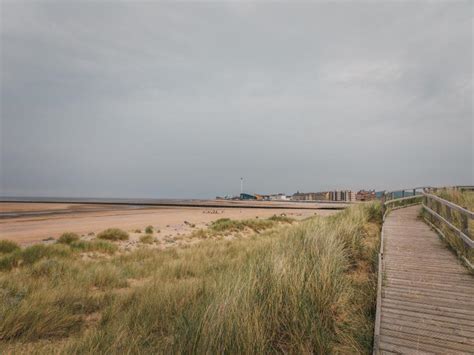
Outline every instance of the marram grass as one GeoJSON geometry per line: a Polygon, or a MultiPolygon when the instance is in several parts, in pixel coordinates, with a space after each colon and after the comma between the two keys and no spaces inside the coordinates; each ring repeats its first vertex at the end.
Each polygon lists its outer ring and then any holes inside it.
{"type": "Polygon", "coordinates": [[[55,255],[32,264],[0,273],[0,352],[27,353],[137,353],[141,354],[200,353],[216,354],[221,353],[290,353],[294,354],[367,353],[371,351],[375,298],[375,262],[379,241],[380,209],[376,203],[352,207],[332,217],[315,217],[303,222],[282,226],[250,237],[231,240],[205,240],[193,246],[162,251],[141,248],[135,252],[96,260],[84,260],[78,257],[63,257],[55,255]]]}

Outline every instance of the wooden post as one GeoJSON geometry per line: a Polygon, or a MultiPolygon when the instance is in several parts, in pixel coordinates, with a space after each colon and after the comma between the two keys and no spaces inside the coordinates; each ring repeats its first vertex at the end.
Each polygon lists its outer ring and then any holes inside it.
{"type": "MultiPolygon", "coordinates": [[[[466,236],[470,237],[469,233],[469,229],[468,218],[466,214],[465,213],[461,213],[461,230],[466,236]]],[[[466,209],[468,208],[464,207],[462,207],[466,209]]]]}
{"type": "MultiPolygon", "coordinates": [[[[432,211],[433,209],[433,202],[431,198],[429,196],[428,199],[428,206],[432,211]]],[[[433,220],[434,218],[432,213],[429,213],[430,222],[433,223],[433,220]]]]}
{"type": "Polygon", "coordinates": [[[382,207],[382,217],[385,213],[385,199],[386,201],[385,190],[384,192],[383,190],[381,199],[382,207]]]}
{"type": "Polygon", "coordinates": [[[446,205],[445,207],[446,209],[446,219],[449,221],[447,222],[452,222],[451,208],[450,207],[446,205]]]}

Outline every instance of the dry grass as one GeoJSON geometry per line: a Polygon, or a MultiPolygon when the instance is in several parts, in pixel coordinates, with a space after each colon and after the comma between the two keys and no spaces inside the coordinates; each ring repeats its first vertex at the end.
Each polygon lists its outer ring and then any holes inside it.
{"type": "Polygon", "coordinates": [[[144,235],[141,235],[139,239],[141,243],[147,244],[151,244],[155,242],[156,240],[156,238],[152,236],[154,235],[148,234],[144,235]]]}
{"type": "Polygon", "coordinates": [[[474,191],[470,191],[466,190],[464,191],[453,189],[446,188],[444,189],[439,189],[434,193],[438,196],[454,203],[471,211],[474,211],[474,191]]]}
{"type": "Polygon", "coordinates": [[[97,238],[101,239],[114,241],[121,240],[128,240],[130,235],[126,232],[120,229],[116,228],[110,228],[100,232],[97,236],[97,238]]]}
{"type": "Polygon", "coordinates": [[[7,240],[0,240],[0,254],[5,254],[10,253],[20,248],[18,244],[14,242],[7,240]]]}
{"type": "Polygon", "coordinates": [[[79,240],[80,238],[78,234],[69,232],[65,232],[67,233],[63,233],[58,239],[57,242],[60,243],[67,244],[71,244],[71,243],[79,240]]]}
{"type": "Polygon", "coordinates": [[[371,350],[375,299],[375,258],[378,248],[380,209],[377,204],[357,205],[334,216],[324,218],[316,217],[294,225],[281,224],[265,231],[260,228],[267,223],[263,221],[233,223],[225,220],[210,226],[209,230],[242,230],[242,226],[260,231],[251,237],[231,240],[207,240],[192,246],[161,251],[143,248],[131,253],[94,260],[83,260],[71,245],[53,245],[47,247],[62,247],[69,251],[69,256],[57,254],[0,273],[0,353],[34,352],[41,353],[251,353],[367,353],[371,350]]]}

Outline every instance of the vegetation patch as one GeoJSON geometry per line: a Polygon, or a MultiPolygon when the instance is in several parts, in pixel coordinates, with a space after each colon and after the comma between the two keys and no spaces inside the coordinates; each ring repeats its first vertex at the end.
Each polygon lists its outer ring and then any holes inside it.
{"type": "Polygon", "coordinates": [[[13,252],[2,257],[0,257],[0,270],[10,270],[16,267],[28,265],[31,265],[44,258],[59,257],[66,257],[71,254],[71,250],[68,246],[59,244],[50,245],[36,244],[23,249],[18,249],[13,252]]]}
{"type": "Polygon", "coordinates": [[[70,232],[66,232],[61,235],[57,241],[58,243],[69,244],[76,241],[80,239],[79,235],[75,233],[70,232]]]}
{"type": "Polygon", "coordinates": [[[140,242],[146,244],[151,244],[155,242],[156,240],[156,238],[152,236],[154,235],[148,234],[147,234],[140,237],[140,242]]]}
{"type": "Polygon", "coordinates": [[[270,228],[275,225],[274,221],[268,220],[253,219],[239,220],[232,220],[228,218],[222,218],[213,222],[210,226],[210,230],[216,232],[236,232],[244,230],[246,227],[256,232],[266,229],[270,228]]]}
{"type": "Polygon", "coordinates": [[[153,226],[150,225],[145,228],[145,233],[148,234],[153,234],[154,230],[153,226]]]}
{"type": "MultiPolygon", "coordinates": [[[[41,350],[45,353],[320,353],[367,353],[371,352],[376,286],[375,263],[379,241],[380,205],[365,204],[352,207],[331,217],[315,217],[294,225],[282,224],[248,238],[229,240],[207,240],[185,248],[171,248],[164,251],[144,248],[129,253],[96,260],[87,260],[50,255],[16,270],[0,272],[0,342],[8,342],[8,352],[17,353],[29,342],[48,341],[41,350]],[[90,330],[85,327],[91,314],[98,315],[100,322],[95,322],[90,330]]],[[[220,220],[218,230],[241,229],[240,225],[220,220]]],[[[67,245],[54,244],[72,251],[81,240],[67,245]]],[[[258,230],[262,225],[252,225],[258,230]]]]}
{"type": "Polygon", "coordinates": [[[90,241],[77,241],[70,244],[71,249],[82,252],[98,252],[108,254],[112,254],[119,250],[117,246],[105,240],[97,239],[90,241]]]}
{"type": "Polygon", "coordinates": [[[7,254],[20,249],[19,245],[16,243],[12,241],[6,240],[0,240],[0,254],[7,254]]]}
{"type": "Polygon", "coordinates": [[[295,222],[295,219],[290,217],[288,217],[284,215],[274,215],[268,219],[271,221],[285,223],[291,223],[295,222]]]}
{"type": "Polygon", "coordinates": [[[120,229],[116,228],[110,228],[100,232],[97,236],[97,238],[101,239],[114,241],[121,240],[128,240],[130,235],[126,232],[120,229]]]}

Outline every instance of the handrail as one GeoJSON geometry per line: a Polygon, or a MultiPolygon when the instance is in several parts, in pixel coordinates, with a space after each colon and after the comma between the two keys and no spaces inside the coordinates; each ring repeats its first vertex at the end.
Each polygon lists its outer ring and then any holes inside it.
{"type": "Polygon", "coordinates": [[[474,212],[462,207],[442,198],[432,194],[427,193],[423,193],[423,195],[438,201],[442,204],[449,207],[450,208],[456,210],[461,213],[465,214],[469,216],[469,218],[474,219],[474,212]]]}
{"type": "Polygon", "coordinates": [[[395,198],[394,195],[399,194],[403,195],[402,196],[401,198],[412,197],[420,195],[422,191],[426,190],[431,188],[432,187],[428,187],[424,186],[426,187],[418,187],[402,189],[395,190],[389,191],[384,191],[382,196],[382,200],[385,201],[397,200],[400,199],[400,198],[395,198]],[[405,196],[406,192],[408,192],[409,196],[405,196]],[[421,192],[418,190],[422,190],[421,192]]]}
{"type": "MultiPolygon", "coordinates": [[[[474,212],[453,203],[430,193],[424,192],[422,205],[423,209],[429,213],[431,219],[433,218],[449,227],[449,228],[455,232],[455,235],[463,241],[466,247],[470,249],[474,248],[474,240],[471,238],[469,230],[469,219],[474,219],[474,212]],[[460,228],[454,225],[451,220],[452,210],[459,212],[461,215],[461,224],[460,228]],[[440,206],[444,206],[446,209],[446,218],[440,214],[440,206]],[[436,206],[433,208],[433,203],[436,206]]],[[[433,224],[433,220],[429,222],[433,224]]]]}
{"type": "MultiPolygon", "coordinates": [[[[385,190],[382,194],[382,212],[384,215],[389,212],[387,207],[391,204],[399,202],[423,197],[423,191],[430,187],[415,187],[417,188],[403,189],[386,192],[385,190]],[[394,198],[396,194],[402,195],[402,197],[394,198]],[[404,195],[409,190],[410,195],[406,196],[404,195]],[[422,190],[421,192],[417,190],[422,190]]],[[[410,205],[418,204],[419,202],[410,205]]],[[[406,206],[401,207],[408,207],[408,205],[404,205],[406,206]]]]}
{"type": "MultiPolygon", "coordinates": [[[[382,208],[384,216],[388,213],[388,207],[392,204],[418,198],[422,199],[421,203],[424,210],[430,214],[430,218],[434,218],[441,223],[449,227],[465,244],[470,249],[474,248],[474,242],[471,237],[469,231],[469,219],[474,219],[474,212],[467,209],[452,202],[430,193],[431,190],[436,190],[436,188],[430,187],[420,187],[411,189],[397,190],[383,193],[382,198],[382,208]],[[452,223],[451,218],[451,211],[455,211],[461,214],[461,220],[462,226],[459,228],[452,223]],[[436,203],[443,206],[447,209],[447,218],[443,217],[439,212],[438,208],[433,209],[432,205],[436,203]],[[392,198],[396,193],[401,194],[403,196],[399,198],[392,198]],[[409,191],[413,194],[405,197],[405,191],[409,191]],[[420,189],[423,191],[418,192],[420,189]]],[[[470,189],[474,189],[474,186],[456,186],[451,188],[470,189]]],[[[405,205],[401,207],[406,207],[409,205],[405,205]]],[[[410,205],[418,204],[419,202],[410,205]]]]}
{"type": "MultiPolygon", "coordinates": [[[[384,255],[384,226],[382,223],[381,236],[380,247],[378,255],[377,274],[377,288],[376,309],[374,329],[373,350],[373,355],[377,355],[379,346],[380,338],[381,313],[382,299],[382,291],[383,277],[384,269],[383,271],[384,255]]],[[[385,214],[382,219],[385,220],[385,214]]]]}
{"type": "Polygon", "coordinates": [[[460,238],[470,247],[468,248],[474,248],[474,240],[471,240],[468,235],[464,233],[454,225],[438,213],[434,211],[430,208],[426,206],[423,203],[423,208],[433,216],[437,218],[439,220],[443,222],[454,231],[458,233],[460,238]]]}

